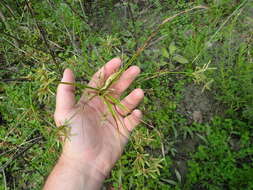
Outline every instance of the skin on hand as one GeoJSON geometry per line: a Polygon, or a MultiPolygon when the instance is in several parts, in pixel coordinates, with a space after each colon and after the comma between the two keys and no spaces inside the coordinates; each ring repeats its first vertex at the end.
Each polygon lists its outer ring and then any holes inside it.
{"type": "MultiPolygon", "coordinates": [[[[90,178],[94,177],[95,178],[100,175],[104,178],[108,175],[113,166],[122,153],[124,146],[127,142],[130,133],[140,122],[142,115],[140,110],[135,109],[144,96],[142,89],[135,89],[120,102],[128,109],[123,110],[116,107],[112,107],[118,115],[116,123],[108,107],[99,96],[96,96],[91,99],[89,98],[95,94],[91,90],[86,89],[78,102],[75,99],[75,86],[60,84],[57,89],[56,108],[54,117],[57,126],[67,125],[70,129],[68,137],[64,140],[63,152],[60,159],[62,163],[70,163],[71,167],[76,168],[81,172],[87,172],[87,168],[89,168],[89,172],[90,178]]],[[[140,72],[140,69],[136,66],[130,66],[110,88],[110,95],[118,99],[134,80],[140,72]]],[[[108,78],[120,68],[121,62],[120,58],[114,58],[105,65],[96,73],[94,75],[88,85],[95,88],[101,87],[108,78]]],[[[70,69],[66,69],[63,75],[62,82],[74,83],[75,81],[73,73],[70,69]]]]}

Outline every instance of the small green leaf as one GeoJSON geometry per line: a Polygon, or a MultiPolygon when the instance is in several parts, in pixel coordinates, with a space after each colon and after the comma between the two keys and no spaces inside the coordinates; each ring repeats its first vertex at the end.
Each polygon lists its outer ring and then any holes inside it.
{"type": "Polygon", "coordinates": [[[173,58],[173,60],[178,62],[182,64],[185,64],[190,62],[184,57],[180,55],[175,55],[173,58]]]}
{"type": "Polygon", "coordinates": [[[170,55],[174,55],[174,54],[177,49],[176,44],[175,46],[175,42],[171,42],[169,47],[169,51],[170,55]]]}
{"type": "Polygon", "coordinates": [[[104,85],[100,90],[105,90],[110,87],[111,84],[118,79],[119,75],[119,72],[117,72],[111,75],[110,76],[106,81],[104,85]]]}
{"type": "Polygon", "coordinates": [[[129,112],[129,109],[121,103],[121,101],[113,97],[114,96],[107,95],[107,97],[112,103],[116,105],[121,109],[124,111],[129,112]]]}
{"type": "Polygon", "coordinates": [[[162,179],[162,181],[166,182],[172,185],[177,185],[177,182],[173,181],[175,180],[166,179],[162,179]]]}
{"type": "Polygon", "coordinates": [[[162,54],[163,57],[168,58],[170,57],[170,55],[166,48],[162,48],[161,50],[162,54]]]}
{"type": "Polygon", "coordinates": [[[175,173],[177,178],[180,184],[182,182],[182,178],[181,175],[177,169],[175,169],[175,173]]]}

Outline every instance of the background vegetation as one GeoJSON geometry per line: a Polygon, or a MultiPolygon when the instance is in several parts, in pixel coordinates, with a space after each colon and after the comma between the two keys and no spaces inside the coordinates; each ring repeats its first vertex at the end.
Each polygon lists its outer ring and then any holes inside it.
{"type": "Polygon", "coordinates": [[[146,95],[141,107],[144,113],[145,124],[141,124],[134,132],[124,154],[104,184],[104,189],[244,189],[253,189],[253,52],[253,2],[245,0],[197,0],[193,1],[181,0],[176,1],[168,0],[94,0],[0,0],[0,7],[0,102],[0,189],[40,189],[57,159],[61,149],[57,136],[57,129],[52,119],[55,101],[55,89],[61,77],[63,68],[69,67],[73,69],[79,83],[86,83],[97,69],[115,56],[119,56],[126,62],[143,43],[154,29],[165,19],[185,9],[198,5],[208,6],[208,10],[197,10],[178,17],[164,26],[134,64],[141,67],[142,73],[130,90],[137,87],[144,89],[146,95]]]}

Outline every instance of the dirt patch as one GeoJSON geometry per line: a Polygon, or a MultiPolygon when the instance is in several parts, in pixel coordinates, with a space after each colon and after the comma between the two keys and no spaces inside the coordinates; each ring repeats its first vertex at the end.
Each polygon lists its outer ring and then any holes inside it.
{"type": "Polygon", "coordinates": [[[219,115],[224,115],[224,106],[220,104],[216,99],[215,101],[214,95],[210,92],[212,91],[207,91],[202,92],[202,87],[194,84],[190,84],[185,87],[185,89],[183,92],[183,98],[181,102],[178,107],[177,111],[188,119],[189,123],[196,122],[201,123],[205,123],[211,121],[214,116],[219,115]]]}
{"type": "Polygon", "coordinates": [[[190,158],[190,154],[194,152],[198,146],[200,142],[200,139],[197,137],[193,138],[188,138],[180,141],[175,144],[174,147],[177,151],[177,153],[175,157],[173,157],[173,165],[171,169],[172,174],[174,175],[174,179],[177,179],[178,181],[175,171],[178,171],[181,177],[181,183],[183,184],[185,183],[188,170],[187,162],[190,158]]]}
{"type": "MultiPolygon", "coordinates": [[[[219,116],[224,115],[225,107],[216,100],[215,101],[214,94],[210,91],[206,91],[202,92],[202,87],[194,84],[188,84],[183,91],[183,97],[178,107],[177,112],[184,116],[188,121],[189,126],[194,122],[201,123],[207,123],[211,121],[214,116],[219,115],[219,116]]],[[[175,180],[178,180],[178,176],[176,174],[177,171],[180,176],[180,180],[183,185],[185,183],[188,170],[187,162],[190,158],[190,154],[195,152],[201,141],[198,136],[194,135],[192,138],[188,138],[180,140],[173,146],[177,151],[176,155],[173,159],[172,173],[175,180]]]]}

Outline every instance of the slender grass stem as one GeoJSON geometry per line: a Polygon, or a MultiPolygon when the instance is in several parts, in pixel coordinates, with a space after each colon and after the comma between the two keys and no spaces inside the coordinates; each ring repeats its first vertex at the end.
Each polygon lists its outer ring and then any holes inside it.
{"type": "Polygon", "coordinates": [[[157,35],[161,28],[167,23],[171,21],[177,17],[187,13],[194,10],[199,9],[207,9],[207,7],[203,6],[199,5],[201,6],[196,6],[192,8],[188,9],[187,9],[176,14],[172,16],[167,18],[159,25],[158,26],[150,35],[146,40],[143,45],[139,48],[138,48],[136,52],[130,59],[123,67],[120,71],[115,74],[113,81],[112,79],[107,87],[107,89],[113,84],[130,65],[134,62],[137,58],[145,49],[149,44],[153,38],[157,35]]]}
{"type": "Polygon", "coordinates": [[[97,88],[96,88],[83,84],[77,83],[63,82],[59,82],[59,84],[71,85],[79,88],[85,89],[85,88],[94,90],[98,92],[101,90],[97,88]]]}
{"type": "MultiPolygon", "coordinates": [[[[227,23],[237,12],[241,13],[239,11],[244,8],[248,1],[249,0],[244,0],[229,16],[227,18],[220,26],[207,42],[204,44],[208,44],[208,43],[212,42],[217,35],[227,23]]],[[[204,51],[209,47],[205,45],[205,47],[201,49],[201,50],[198,54],[193,60],[192,63],[196,62],[204,51]]]]}

